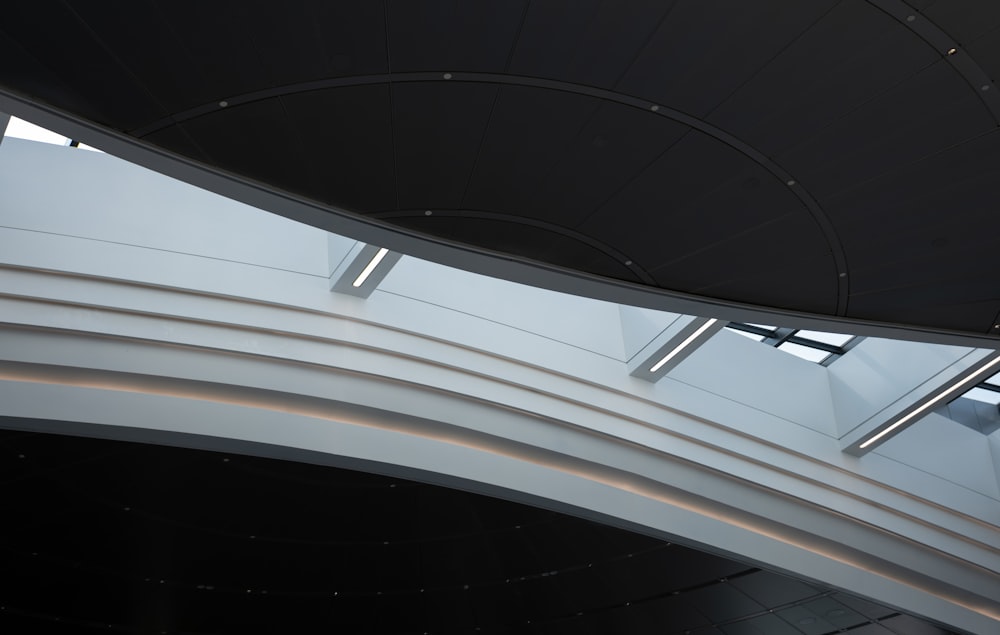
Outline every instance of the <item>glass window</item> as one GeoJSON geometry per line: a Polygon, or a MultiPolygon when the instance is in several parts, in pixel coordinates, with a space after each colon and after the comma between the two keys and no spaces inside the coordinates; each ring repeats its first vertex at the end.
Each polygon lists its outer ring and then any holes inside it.
{"type": "Polygon", "coordinates": [[[808,330],[800,330],[795,333],[795,337],[805,338],[811,340],[828,344],[835,346],[842,347],[854,337],[853,335],[840,334],[808,330]]]}
{"type": "Polygon", "coordinates": [[[1000,392],[978,387],[975,387],[961,396],[971,399],[995,405],[1000,405],[1000,392]]]}
{"type": "Polygon", "coordinates": [[[821,363],[827,359],[831,354],[827,351],[813,348],[790,342],[785,342],[778,346],[779,350],[782,350],[812,362],[821,363]]]}

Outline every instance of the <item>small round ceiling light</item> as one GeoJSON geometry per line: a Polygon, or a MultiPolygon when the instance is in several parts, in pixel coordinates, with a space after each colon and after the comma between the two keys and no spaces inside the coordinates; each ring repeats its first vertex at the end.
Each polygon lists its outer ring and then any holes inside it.
{"type": "Polygon", "coordinates": [[[223,100],[219,102],[219,106],[222,108],[224,108],[228,106],[228,101],[224,100],[223,100]]]}
{"type": "Polygon", "coordinates": [[[444,79],[448,80],[452,79],[453,75],[450,73],[444,73],[443,76],[444,79]]]}
{"type": "Polygon", "coordinates": [[[954,48],[947,49],[949,50],[945,53],[949,56],[954,55],[956,52],[957,54],[957,49],[953,47],[954,48]]]}
{"type": "Polygon", "coordinates": [[[655,112],[659,110],[659,105],[655,105],[655,104],[651,106],[651,111],[655,112]]]}
{"type": "Polygon", "coordinates": [[[915,21],[916,17],[915,15],[909,15],[905,18],[907,22],[911,22],[915,21]]]}

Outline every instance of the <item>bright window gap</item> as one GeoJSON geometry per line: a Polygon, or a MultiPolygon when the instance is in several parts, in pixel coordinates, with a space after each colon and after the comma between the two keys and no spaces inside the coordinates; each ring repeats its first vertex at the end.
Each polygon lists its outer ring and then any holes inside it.
{"type": "Polygon", "coordinates": [[[842,347],[855,336],[850,335],[807,330],[798,330],[795,335],[807,339],[841,347],[842,347]]]}
{"type": "Polygon", "coordinates": [[[758,342],[761,342],[765,337],[756,334],[743,331],[735,329],[728,329],[729,331],[758,342]]]}
{"type": "Polygon", "coordinates": [[[962,395],[963,397],[990,404],[995,405],[1000,405],[1000,392],[996,392],[981,388],[975,387],[962,395]]]}
{"type": "Polygon", "coordinates": [[[26,121],[11,116],[6,129],[4,136],[29,140],[59,145],[65,145],[69,142],[66,137],[58,134],[26,121]]]}
{"type": "Polygon", "coordinates": [[[786,342],[777,347],[779,349],[811,362],[822,363],[831,354],[828,352],[789,342],[786,342]]]}

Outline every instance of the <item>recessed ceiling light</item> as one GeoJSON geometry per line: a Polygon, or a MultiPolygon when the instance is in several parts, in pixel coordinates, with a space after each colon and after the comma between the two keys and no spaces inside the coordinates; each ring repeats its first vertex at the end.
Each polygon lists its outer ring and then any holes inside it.
{"type": "Polygon", "coordinates": [[[955,48],[951,48],[947,51],[947,55],[954,55],[957,51],[957,49],[955,48]]]}
{"type": "Polygon", "coordinates": [[[908,15],[906,19],[907,22],[911,22],[915,21],[916,17],[915,15],[908,15]]]}
{"type": "Polygon", "coordinates": [[[451,79],[453,77],[451,73],[444,73],[443,78],[447,80],[451,79]]]}
{"type": "MultiPolygon", "coordinates": [[[[968,388],[972,382],[967,379],[956,384],[929,401],[909,413],[860,444],[859,448],[863,450],[888,434],[911,420],[941,404],[947,400],[955,394],[968,388]]],[[[982,377],[984,371],[993,367],[1000,363],[1000,358],[996,358],[981,368],[975,374],[976,377],[982,377]]]]}
{"type": "Polygon", "coordinates": [[[652,105],[651,108],[652,111],[655,112],[659,110],[659,105],[652,105]]]}
{"type": "Polygon", "coordinates": [[[228,101],[223,100],[219,102],[219,106],[223,108],[227,107],[229,105],[228,102],[228,101]]]}
{"type": "Polygon", "coordinates": [[[709,320],[683,341],[678,346],[668,353],[649,369],[649,373],[655,373],[669,361],[677,355],[707,330],[713,326],[718,320],[713,318],[709,320]]]}
{"type": "Polygon", "coordinates": [[[388,253],[388,248],[380,248],[372,259],[364,269],[353,282],[352,286],[356,288],[361,286],[367,279],[382,260],[388,253]]]}

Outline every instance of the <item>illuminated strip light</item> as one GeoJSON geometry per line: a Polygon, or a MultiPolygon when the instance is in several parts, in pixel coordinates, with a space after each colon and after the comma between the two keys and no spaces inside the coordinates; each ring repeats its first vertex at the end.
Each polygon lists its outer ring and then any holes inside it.
{"type": "Polygon", "coordinates": [[[361,286],[367,279],[386,255],[388,254],[388,248],[380,248],[373,258],[364,269],[357,277],[352,284],[353,287],[357,288],[361,286]]]}
{"type": "Polygon", "coordinates": [[[955,393],[967,389],[970,384],[978,383],[978,378],[982,376],[983,371],[987,370],[1000,363],[1000,358],[997,358],[987,364],[975,373],[974,377],[957,384],[934,399],[926,403],[903,417],[888,427],[873,436],[859,446],[859,449],[864,449],[907,422],[939,404],[955,393]]]}
{"type": "Polygon", "coordinates": [[[709,320],[689,336],[648,370],[651,374],[656,372],[688,346],[702,334],[714,325],[718,320],[714,318],[709,320]]]}

